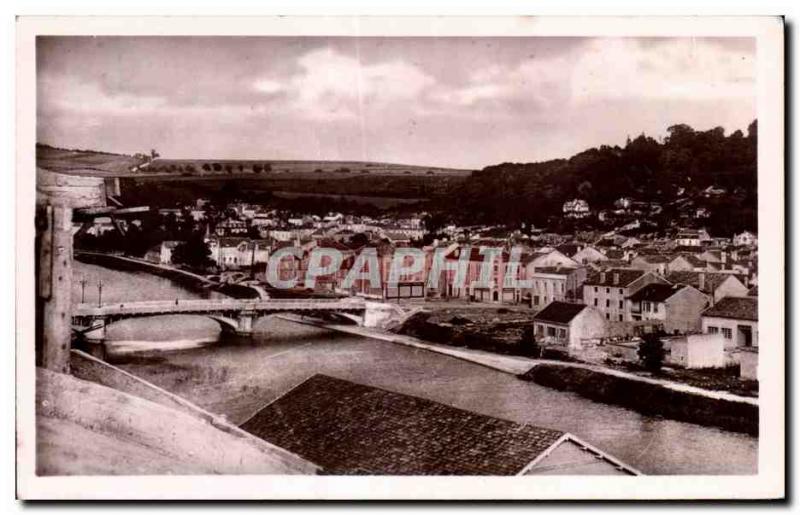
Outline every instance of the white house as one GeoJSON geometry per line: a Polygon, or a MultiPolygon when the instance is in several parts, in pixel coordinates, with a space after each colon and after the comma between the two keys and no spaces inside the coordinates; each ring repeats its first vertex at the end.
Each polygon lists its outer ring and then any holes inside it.
{"type": "Polygon", "coordinates": [[[581,348],[583,340],[605,337],[606,327],[606,322],[602,314],[597,310],[583,304],[576,304],[554,301],[534,316],[534,330],[537,341],[547,344],[563,345],[575,349],[581,348]]]}
{"type": "Polygon", "coordinates": [[[754,297],[725,297],[702,313],[702,328],[704,333],[711,334],[721,333],[725,341],[726,351],[732,351],[738,348],[758,348],[758,299],[754,297]]]}
{"type": "Polygon", "coordinates": [[[562,207],[562,210],[565,216],[569,218],[583,218],[589,216],[590,210],[588,202],[582,199],[574,199],[565,202],[562,207]]]}
{"type": "Polygon", "coordinates": [[[721,334],[693,334],[672,340],[670,344],[670,352],[668,362],[672,365],[688,368],[719,368],[725,366],[724,340],[721,334]]]}

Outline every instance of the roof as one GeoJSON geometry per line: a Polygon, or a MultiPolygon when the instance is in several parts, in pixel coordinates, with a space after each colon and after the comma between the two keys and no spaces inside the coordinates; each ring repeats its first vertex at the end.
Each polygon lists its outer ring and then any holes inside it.
{"type": "Polygon", "coordinates": [[[570,267],[554,266],[548,266],[546,267],[535,267],[532,275],[539,274],[554,274],[567,276],[573,274],[578,270],[575,268],[570,267]]]}
{"type": "Polygon", "coordinates": [[[678,283],[692,286],[706,293],[712,293],[726,280],[730,277],[733,277],[741,282],[741,279],[736,274],[726,273],[715,273],[692,271],[675,271],[667,274],[666,279],[672,283],[678,283]],[[703,288],[700,288],[700,278],[701,274],[705,274],[705,276],[703,288]]]}
{"type": "Polygon", "coordinates": [[[642,301],[659,302],[664,302],[686,286],[679,284],[668,284],[652,283],[640,289],[630,296],[630,300],[636,302],[642,301]]]}
{"type": "Polygon", "coordinates": [[[322,466],[324,474],[397,475],[512,475],[520,473],[525,467],[559,441],[566,433],[482,415],[424,399],[323,375],[315,375],[264,408],[240,427],[253,434],[322,466]]]}
{"type": "Polygon", "coordinates": [[[608,286],[625,287],[634,281],[640,278],[648,272],[642,270],[618,268],[614,268],[604,271],[606,272],[596,272],[588,277],[584,284],[587,285],[608,286]],[[614,282],[614,275],[618,273],[619,279],[617,283],[614,282]],[[603,273],[605,274],[603,279],[603,273]]]}
{"type": "Polygon", "coordinates": [[[671,261],[672,257],[667,255],[659,254],[641,254],[634,259],[640,259],[648,263],[667,263],[671,261]]]}
{"type": "Polygon", "coordinates": [[[758,299],[754,297],[725,297],[704,312],[702,316],[727,318],[754,321],[758,321],[758,299]]]}
{"type": "Polygon", "coordinates": [[[679,256],[683,258],[694,267],[703,267],[707,266],[707,262],[699,258],[695,255],[691,254],[682,254],[679,256]]]}
{"type": "Polygon", "coordinates": [[[551,322],[561,324],[568,324],[587,306],[583,304],[576,304],[557,301],[553,301],[535,315],[533,320],[540,321],[551,322]]]}

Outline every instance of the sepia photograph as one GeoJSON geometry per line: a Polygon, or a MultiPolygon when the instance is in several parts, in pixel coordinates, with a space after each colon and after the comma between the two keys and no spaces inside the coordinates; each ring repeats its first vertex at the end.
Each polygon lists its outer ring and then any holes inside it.
{"type": "Polygon", "coordinates": [[[782,495],[784,458],[783,24],[780,18],[628,19],[487,18],[485,27],[454,18],[224,19],[156,18],[144,25],[118,19],[53,17],[18,21],[18,110],[18,219],[17,254],[31,258],[18,278],[17,342],[18,475],[22,498],[565,498],[761,498],[782,495]]]}

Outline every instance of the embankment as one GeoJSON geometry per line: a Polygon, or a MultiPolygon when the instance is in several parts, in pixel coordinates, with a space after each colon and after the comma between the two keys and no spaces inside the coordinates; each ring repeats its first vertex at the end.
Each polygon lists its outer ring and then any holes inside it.
{"type": "Polygon", "coordinates": [[[148,262],[144,260],[122,256],[93,252],[75,251],[75,259],[84,263],[92,264],[116,270],[135,272],[144,272],[166,278],[190,290],[201,293],[211,291],[218,292],[236,298],[258,298],[260,294],[255,290],[245,285],[231,284],[214,282],[200,275],[176,268],[148,262]]]}
{"type": "Polygon", "coordinates": [[[731,431],[746,433],[754,436],[758,436],[759,412],[758,405],[696,394],[665,387],[661,385],[605,373],[587,368],[541,362],[519,378],[562,391],[574,392],[593,401],[616,405],[633,410],[645,415],[663,417],[685,422],[718,427],[731,431]]]}

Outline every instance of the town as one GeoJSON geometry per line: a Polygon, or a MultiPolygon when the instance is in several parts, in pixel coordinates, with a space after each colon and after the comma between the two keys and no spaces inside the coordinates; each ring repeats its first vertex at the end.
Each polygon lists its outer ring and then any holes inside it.
{"type": "MultiPolygon", "coordinates": [[[[651,229],[650,215],[660,213],[660,204],[619,197],[613,209],[594,212],[583,198],[568,199],[563,204],[564,219],[620,220],[613,230],[560,234],[537,228],[505,230],[496,226],[461,226],[449,223],[432,229],[430,213],[420,212],[385,218],[332,212],[324,216],[283,210],[236,200],[220,206],[200,197],[195,203],[167,208],[121,208],[108,215],[87,217],[74,223],[76,250],[122,253],[150,262],[199,272],[225,285],[257,286],[278,296],[352,296],[425,306],[447,307],[459,305],[523,308],[529,312],[536,344],[581,360],[603,362],[639,361],[638,347],[647,334],[660,334],[666,348],[666,362],[687,370],[738,366],[742,380],[757,380],[758,344],[758,235],[748,231],[721,238],[704,229],[705,207],[691,211],[687,226],[677,225],[660,235],[651,229]],[[315,252],[323,249],[339,256],[334,267],[315,274],[310,289],[306,283],[315,252]],[[377,269],[372,277],[353,279],[353,272],[371,272],[363,259],[370,252],[377,269]],[[291,282],[293,288],[277,292],[270,278],[291,282]],[[404,266],[401,275],[389,277],[398,257],[404,266]],[[422,257],[418,266],[409,266],[417,254],[422,257]],[[445,260],[435,264],[435,255],[445,260]],[[146,233],[149,243],[141,245],[146,233]]],[[[703,197],[721,197],[728,193],[722,188],[709,187],[702,191],[703,197]]]]}

